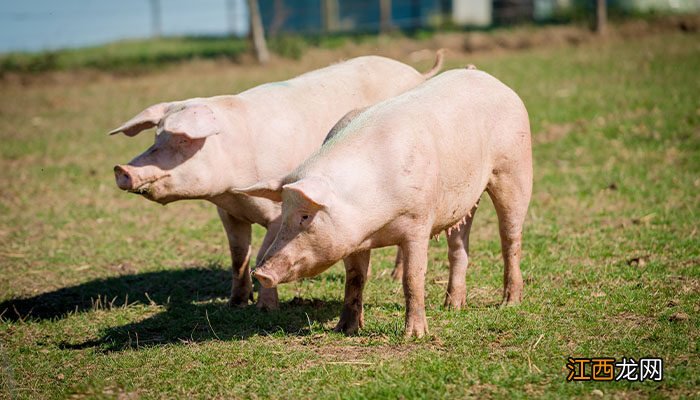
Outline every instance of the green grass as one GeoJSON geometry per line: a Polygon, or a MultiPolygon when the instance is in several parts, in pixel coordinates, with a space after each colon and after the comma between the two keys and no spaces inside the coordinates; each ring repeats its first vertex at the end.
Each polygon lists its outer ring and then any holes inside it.
{"type": "MultiPolygon", "coordinates": [[[[167,66],[191,60],[214,59],[230,60],[239,63],[243,55],[251,51],[247,38],[212,36],[183,36],[119,41],[99,46],[39,52],[15,52],[0,54],[0,77],[8,74],[34,74],[55,71],[89,70],[131,75],[152,72],[167,66]]],[[[404,47],[407,41],[425,43],[424,47],[445,47],[461,52],[464,46],[465,27],[443,26],[410,30],[395,30],[380,36],[370,32],[322,34],[297,34],[283,33],[268,38],[267,44],[270,51],[282,58],[300,60],[313,49],[349,51],[360,46],[370,49],[377,49],[382,42],[385,46],[404,47]]],[[[543,32],[535,45],[544,46],[557,42],[552,37],[573,41],[586,41],[590,35],[587,21],[592,18],[590,12],[575,7],[573,16],[556,16],[550,21],[536,26],[531,24],[511,25],[496,25],[485,28],[468,28],[468,33],[490,32],[488,36],[481,35],[481,50],[500,48],[516,45],[521,48],[533,46],[533,28],[542,31],[556,28],[555,23],[577,21],[569,28],[578,29],[573,37],[571,31],[565,34],[555,31],[543,32]]],[[[639,28],[639,21],[645,19],[648,26],[637,29],[640,34],[656,30],[697,29],[697,15],[685,15],[677,17],[661,14],[651,13],[636,15],[632,17],[616,14],[614,6],[611,11],[610,31],[615,32],[635,25],[639,28]]]]}
{"type": "MultiPolygon", "coordinates": [[[[51,71],[63,71],[81,69],[88,69],[130,74],[148,72],[169,65],[195,59],[225,59],[238,61],[242,55],[250,51],[249,41],[244,38],[216,37],[204,37],[174,37],[121,41],[99,46],[30,53],[26,52],[16,52],[0,54],[0,75],[8,73],[39,73],[51,71]]],[[[376,41],[376,36],[361,34],[339,34],[327,36],[307,35],[281,35],[268,39],[268,46],[270,51],[282,57],[297,60],[301,58],[310,47],[314,47],[333,50],[351,43],[360,44],[376,41]]]]}
{"type": "MultiPolygon", "coordinates": [[[[495,214],[485,195],[472,231],[467,308],[459,313],[441,309],[447,274],[446,240],[432,243],[427,280],[429,337],[415,341],[403,340],[403,298],[400,284],[389,278],[394,249],[373,251],[373,275],[366,288],[366,327],[354,338],[332,333],[342,303],[343,269],[339,264],[317,278],[281,286],[282,310],[260,314],[253,306],[237,311],[226,307],[229,274],[226,241],[212,205],[201,202],[183,202],[161,207],[116,190],[110,166],[128,160],[152,142],[152,133],[133,138],[107,137],[104,133],[148,105],[165,100],[227,93],[304,72],[299,64],[260,69],[199,64],[136,77],[30,83],[1,82],[0,145],[0,312],[6,308],[0,327],[2,373],[0,377],[1,396],[18,398],[111,397],[176,398],[334,398],[593,397],[596,389],[611,397],[694,397],[699,395],[700,245],[697,216],[700,209],[700,35],[675,33],[567,48],[449,58],[450,68],[472,63],[502,79],[522,96],[530,112],[534,138],[535,188],[525,233],[523,268],[526,284],[522,306],[499,309],[502,270],[495,214]],[[567,383],[565,363],[568,356],[663,357],[665,375],[662,383],[567,383]]],[[[255,247],[260,245],[263,230],[255,229],[255,247]]]]}
{"type": "Polygon", "coordinates": [[[219,37],[174,37],[168,38],[120,41],[100,46],[33,53],[25,53],[19,52],[0,55],[0,73],[15,72],[41,72],[59,70],[68,70],[85,68],[105,71],[126,72],[137,72],[152,69],[177,62],[194,59],[210,59],[214,58],[237,59],[248,50],[248,43],[246,39],[219,37]]]}

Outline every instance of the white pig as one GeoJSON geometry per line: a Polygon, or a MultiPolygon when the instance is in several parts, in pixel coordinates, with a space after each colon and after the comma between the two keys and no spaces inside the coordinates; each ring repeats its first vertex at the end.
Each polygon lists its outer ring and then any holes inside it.
{"type": "Polygon", "coordinates": [[[424,287],[429,241],[432,236],[448,231],[450,274],[445,305],[459,309],[465,304],[469,232],[478,201],[484,191],[488,192],[497,211],[503,257],[505,262],[503,304],[519,303],[522,296],[523,283],[520,267],[522,230],[532,190],[532,156],[528,114],[520,98],[508,87],[487,73],[470,68],[446,72],[403,94],[370,107],[349,120],[344,119],[334,136],[306,161],[285,177],[262,182],[237,192],[282,202],[282,224],[276,239],[258,262],[254,275],[265,287],[319,274],[342,258],[347,272],[344,306],[336,330],[354,334],[363,324],[362,297],[371,249],[398,244],[404,259],[403,289],[406,301],[405,335],[421,337],[428,332],[424,301],[424,287]]]}
{"type": "MultiPolygon", "coordinates": [[[[182,199],[205,199],[215,204],[227,234],[232,260],[233,278],[230,306],[245,306],[253,297],[249,265],[251,234],[251,224],[256,223],[268,228],[258,256],[262,255],[273,240],[280,224],[280,206],[271,200],[250,197],[227,190],[232,187],[243,187],[290,172],[320,146],[329,130],[348,111],[373,104],[411,89],[437,73],[442,64],[442,52],[439,50],[434,68],[423,75],[408,65],[384,57],[372,56],[360,57],[307,73],[287,81],[265,84],[235,95],[199,98],[153,105],[111,132],[133,136],[148,128],[157,127],[155,144],[128,163],[114,167],[116,182],[120,189],[143,195],[147,199],[163,204],[182,199]]],[[[258,297],[257,307],[271,309],[278,308],[277,290],[262,288],[258,297]]]]}

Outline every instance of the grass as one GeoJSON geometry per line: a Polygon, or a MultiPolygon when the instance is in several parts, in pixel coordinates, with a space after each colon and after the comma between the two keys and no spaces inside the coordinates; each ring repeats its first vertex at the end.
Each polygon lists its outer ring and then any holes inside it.
{"type": "Polygon", "coordinates": [[[0,73],[15,72],[27,72],[32,73],[83,68],[119,72],[137,72],[150,70],[177,62],[194,59],[211,59],[220,58],[237,60],[243,53],[248,51],[249,44],[245,39],[222,37],[173,37],[165,38],[120,41],[100,46],[33,53],[14,52],[0,55],[0,73]]]}
{"type": "MultiPolygon", "coordinates": [[[[98,46],[30,53],[24,52],[15,52],[0,54],[0,75],[10,73],[40,73],[52,71],[67,71],[79,69],[86,69],[130,74],[149,72],[159,69],[165,66],[195,59],[221,59],[239,61],[243,55],[250,51],[250,44],[246,38],[204,36],[202,37],[170,37],[120,41],[98,46]]],[[[307,35],[281,35],[268,39],[268,46],[270,51],[284,58],[299,60],[310,47],[314,47],[333,50],[351,43],[359,44],[376,41],[376,35],[360,34],[339,34],[327,36],[307,35]]]]}
{"type": "MultiPolygon", "coordinates": [[[[183,36],[119,41],[98,46],[30,53],[26,52],[15,52],[0,54],[0,77],[9,74],[34,74],[55,71],[89,70],[131,75],[152,72],[167,66],[192,60],[213,59],[245,63],[243,55],[251,53],[250,45],[247,39],[221,36],[183,36]]],[[[548,22],[538,25],[494,26],[486,28],[471,28],[467,31],[478,36],[480,45],[475,48],[471,41],[464,42],[465,28],[451,27],[398,30],[379,36],[371,32],[323,34],[281,34],[268,38],[268,48],[274,54],[285,59],[300,60],[314,49],[339,51],[363,45],[368,48],[386,46],[403,47],[408,42],[428,43],[420,47],[447,47],[457,51],[474,50],[551,45],[553,36],[565,40],[578,42],[587,40],[590,35],[587,21],[591,19],[590,11],[575,8],[572,15],[561,15],[548,22]],[[566,34],[556,31],[556,23],[576,21],[566,34]],[[539,32],[539,36],[533,35],[533,30],[539,32]]],[[[649,13],[637,15],[633,19],[618,13],[612,7],[610,29],[614,32],[639,24],[640,20],[646,20],[653,29],[674,30],[684,27],[697,30],[698,15],[687,15],[677,16],[649,13]]],[[[642,28],[637,34],[646,33],[650,28],[642,28]]]]}
{"type": "MultiPolygon", "coordinates": [[[[105,136],[105,132],[148,105],[165,100],[236,92],[250,86],[299,74],[310,66],[290,63],[265,69],[196,63],[136,77],[54,80],[33,83],[1,82],[0,127],[2,170],[0,177],[0,288],[1,396],[21,398],[174,398],[333,398],[594,397],[694,397],[700,394],[698,351],[700,340],[700,242],[698,235],[700,176],[700,35],[668,33],[626,41],[598,42],[581,46],[450,57],[449,68],[472,63],[502,79],[520,94],[530,111],[535,147],[535,188],[525,233],[523,271],[527,285],[522,306],[499,309],[502,270],[495,214],[485,195],[473,226],[467,309],[457,312],[441,309],[447,274],[446,240],[432,243],[429,260],[427,310],[431,335],[418,341],[404,341],[402,286],[389,278],[394,249],[373,251],[373,276],[366,289],[366,327],[354,338],[332,333],[342,303],[343,269],[337,265],[317,278],[281,286],[282,310],[260,314],[253,306],[237,311],[226,307],[229,274],[226,241],[212,205],[201,202],[180,202],[164,208],[116,190],[110,166],[128,160],[153,141],[149,133],[132,139],[105,136]],[[566,357],[663,357],[664,382],[566,382],[566,357]]],[[[259,246],[263,231],[255,228],[255,247],[259,246]]]]}

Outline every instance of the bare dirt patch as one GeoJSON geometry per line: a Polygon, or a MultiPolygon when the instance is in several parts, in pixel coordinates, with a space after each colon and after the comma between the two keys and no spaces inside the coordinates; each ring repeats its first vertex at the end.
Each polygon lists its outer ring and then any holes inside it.
{"type": "Polygon", "coordinates": [[[608,322],[614,325],[619,325],[623,324],[631,327],[650,326],[656,324],[656,318],[654,317],[639,314],[625,311],[621,313],[614,315],[608,317],[608,322]]]}
{"type": "Polygon", "coordinates": [[[417,345],[374,345],[370,346],[361,344],[355,345],[341,345],[329,343],[322,346],[306,345],[296,345],[312,352],[315,356],[303,363],[301,369],[322,365],[370,366],[380,364],[385,361],[394,361],[407,357],[415,350],[417,345]]]}
{"type": "Polygon", "coordinates": [[[537,144],[542,144],[555,142],[562,139],[568,135],[574,130],[576,125],[573,123],[546,123],[541,132],[534,135],[534,142],[537,144]]]}

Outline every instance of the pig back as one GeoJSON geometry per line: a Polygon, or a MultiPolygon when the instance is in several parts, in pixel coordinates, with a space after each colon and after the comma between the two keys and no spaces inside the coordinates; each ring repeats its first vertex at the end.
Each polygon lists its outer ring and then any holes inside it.
{"type": "Polygon", "coordinates": [[[368,106],[401,93],[421,83],[424,79],[421,74],[408,65],[384,57],[369,56],[357,58],[304,74],[287,81],[262,85],[237,95],[245,104],[247,124],[256,160],[257,179],[278,177],[289,172],[320,147],[325,137],[339,119],[351,110],[368,106]]]}
{"type": "Polygon", "coordinates": [[[513,158],[519,158],[529,154],[529,124],[526,109],[517,94],[499,80],[484,72],[464,69],[455,71],[444,77],[444,81],[435,82],[435,87],[428,101],[443,102],[442,107],[435,106],[436,119],[441,127],[433,132],[439,158],[439,193],[436,212],[435,231],[452,226],[470,211],[488,185],[494,171],[513,158]],[[523,135],[527,135],[527,141],[523,142],[523,135]],[[528,148],[522,149],[525,142],[528,148]]]}
{"type": "Polygon", "coordinates": [[[406,204],[424,204],[434,219],[434,231],[439,231],[454,224],[467,214],[477,201],[487,186],[493,170],[501,161],[524,154],[520,148],[522,136],[518,133],[526,133],[529,141],[529,125],[525,108],[518,96],[508,87],[490,75],[480,71],[461,69],[446,72],[430,80],[413,90],[377,106],[379,113],[374,119],[390,121],[396,132],[392,134],[402,150],[397,151],[396,174],[407,171],[403,185],[408,188],[421,188],[407,192],[406,204]]]}

